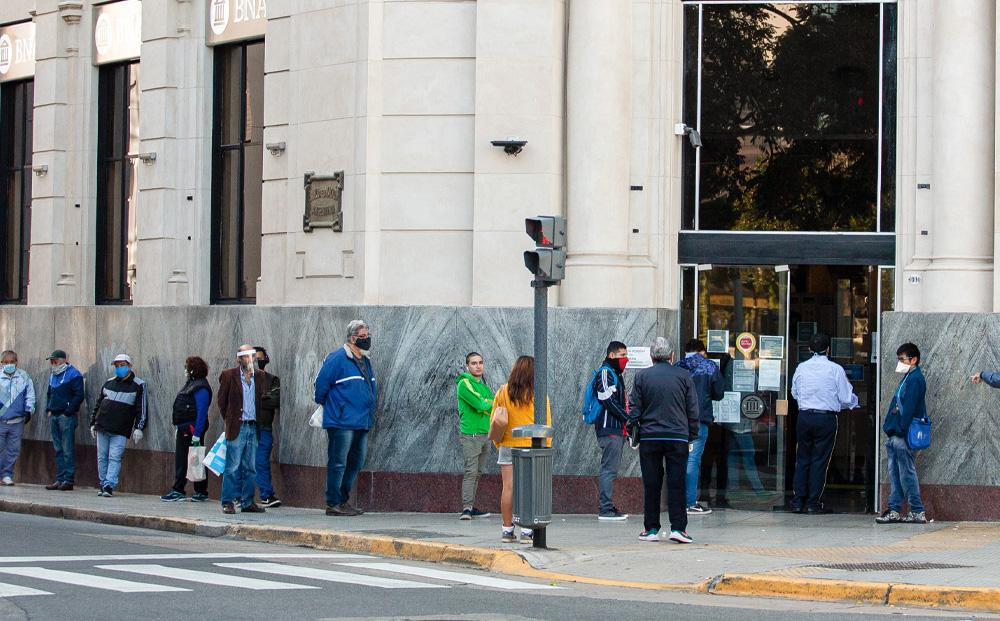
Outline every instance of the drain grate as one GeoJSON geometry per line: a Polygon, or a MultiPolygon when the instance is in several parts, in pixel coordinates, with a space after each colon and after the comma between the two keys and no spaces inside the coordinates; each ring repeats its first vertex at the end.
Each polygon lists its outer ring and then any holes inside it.
{"type": "Polygon", "coordinates": [[[888,562],[839,563],[825,564],[815,566],[825,569],[866,572],[864,571],[903,571],[920,570],[970,568],[973,566],[927,562],[905,561],[890,561],[888,562]]]}

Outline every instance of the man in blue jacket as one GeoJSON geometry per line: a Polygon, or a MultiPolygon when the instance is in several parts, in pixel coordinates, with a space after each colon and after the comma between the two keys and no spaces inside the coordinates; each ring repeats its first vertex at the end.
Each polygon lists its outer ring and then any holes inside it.
{"type": "Polygon", "coordinates": [[[905,343],[897,349],[898,364],[895,371],[904,375],[891,401],[882,429],[888,437],[886,445],[888,461],[888,469],[891,492],[888,500],[889,510],[875,520],[878,524],[899,523],[926,523],[925,509],[921,497],[913,452],[907,442],[908,430],[913,419],[926,417],[925,395],[926,383],[920,368],[920,350],[912,343],[905,343]],[[902,510],[904,499],[909,504],[909,513],[903,515],[902,510]]]}
{"type": "Polygon", "coordinates": [[[627,346],[619,341],[612,341],[607,347],[605,360],[594,378],[592,389],[604,409],[594,422],[598,444],[602,453],[599,478],[599,521],[623,521],[629,517],[613,505],[613,492],[614,484],[620,465],[624,442],[624,426],[627,419],[627,400],[623,373],[628,362],[627,346]]]}
{"type": "Polygon", "coordinates": [[[7,349],[0,354],[0,407],[0,483],[7,486],[14,484],[13,479],[14,466],[19,455],[24,426],[28,423],[35,408],[35,393],[32,381],[28,374],[17,366],[18,358],[16,352],[7,349]]]}
{"type": "Polygon", "coordinates": [[[369,326],[361,320],[354,320],[348,324],[346,344],[327,356],[315,381],[315,402],[323,406],[323,424],[328,436],[328,453],[326,495],[326,514],[332,516],[356,516],[364,513],[348,502],[350,492],[364,463],[367,449],[367,436],[374,423],[377,398],[376,382],[368,353],[371,347],[371,336],[369,326]]]}
{"type": "Polygon", "coordinates": [[[46,409],[56,462],[56,477],[54,482],[46,486],[46,490],[72,491],[75,480],[75,433],[78,423],[78,411],[84,399],[84,376],[67,359],[65,350],[57,349],[47,359],[50,364],[50,373],[46,403],[46,409]]]}
{"type": "Polygon", "coordinates": [[[685,346],[685,357],[675,365],[690,372],[698,395],[700,412],[698,437],[692,442],[688,458],[686,472],[686,506],[688,515],[709,514],[712,510],[696,502],[698,494],[698,485],[701,468],[701,462],[710,427],[714,419],[712,402],[724,399],[725,382],[720,372],[719,365],[707,358],[706,348],[702,340],[692,339],[685,346]]]}

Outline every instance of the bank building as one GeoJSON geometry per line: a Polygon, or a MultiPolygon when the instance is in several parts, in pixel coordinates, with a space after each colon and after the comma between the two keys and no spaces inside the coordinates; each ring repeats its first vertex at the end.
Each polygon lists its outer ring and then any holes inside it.
{"type": "MultiPolygon", "coordinates": [[[[453,379],[469,350],[482,351],[495,389],[518,354],[531,353],[531,286],[522,260],[527,216],[560,215],[566,223],[565,279],[550,291],[550,388],[556,432],[556,511],[596,511],[597,442],[579,418],[582,388],[613,338],[639,348],[663,334],[678,348],[698,337],[726,370],[727,392],[703,466],[703,495],[743,509],[779,509],[790,497],[798,410],[789,385],[812,333],[827,332],[859,398],[860,410],[842,413],[824,499],[836,511],[874,512],[887,498],[881,419],[895,387],[895,348],[912,340],[923,350],[935,444],[917,461],[928,512],[939,518],[1000,519],[997,452],[969,438],[995,426],[989,391],[967,385],[971,373],[1000,366],[996,233],[998,14],[993,0],[852,0],[817,2],[634,0],[3,0],[0,13],[0,339],[44,387],[50,350],[65,349],[96,391],[115,354],[127,351],[151,389],[151,433],[130,459],[172,460],[170,409],[186,355],[201,355],[217,377],[241,342],[265,345],[285,388],[278,474],[287,503],[318,504],[322,491],[302,484],[325,466],[325,453],[305,439],[313,379],[325,354],[343,343],[346,322],[359,316],[371,324],[382,395],[361,489],[375,508],[454,510],[460,473],[453,379]],[[441,485],[454,499],[413,492],[441,485]]],[[[46,427],[28,428],[20,479],[46,481],[46,427]]],[[[637,458],[627,455],[620,489],[629,500],[642,497],[637,458]]],[[[160,493],[165,486],[134,477],[124,489],[160,493]]]]}

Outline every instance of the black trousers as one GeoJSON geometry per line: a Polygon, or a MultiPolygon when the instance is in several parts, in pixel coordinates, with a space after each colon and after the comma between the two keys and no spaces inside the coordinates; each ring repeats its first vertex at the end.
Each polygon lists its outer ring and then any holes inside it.
{"type": "Polygon", "coordinates": [[[797,421],[797,445],[795,471],[793,487],[794,493],[792,509],[815,508],[822,508],[821,497],[824,490],[829,462],[834,448],[838,426],[837,416],[833,413],[821,413],[813,411],[800,411],[797,421]]]}
{"type": "MultiPolygon", "coordinates": [[[[188,449],[190,448],[192,439],[192,426],[186,425],[177,428],[176,434],[175,451],[175,481],[173,486],[173,490],[179,493],[185,493],[187,482],[187,467],[188,449]]],[[[207,494],[208,482],[206,477],[206,480],[193,483],[194,493],[207,494]]]]}
{"type": "Polygon", "coordinates": [[[652,528],[660,529],[660,500],[663,487],[664,473],[666,473],[667,489],[667,504],[671,530],[685,531],[687,524],[686,499],[686,470],[688,455],[688,443],[683,441],[646,441],[639,442],[640,464],[644,490],[644,526],[647,531],[652,528]]]}
{"type": "Polygon", "coordinates": [[[700,499],[711,501],[710,489],[713,489],[711,485],[712,471],[714,466],[716,477],[715,494],[716,502],[725,501],[728,482],[728,456],[729,434],[720,424],[712,423],[709,427],[709,433],[701,463],[700,480],[700,499]]]}

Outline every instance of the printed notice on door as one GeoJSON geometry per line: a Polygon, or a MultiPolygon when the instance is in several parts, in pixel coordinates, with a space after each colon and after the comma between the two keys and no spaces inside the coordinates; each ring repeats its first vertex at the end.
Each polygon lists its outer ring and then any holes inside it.
{"type": "Polygon", "coordinates": [[[713,401],[713,420],[717,423],[740,423],[740,412],[741,394],[738,392],[732,392],[726,391],[722,401],[713,401]]]}

